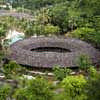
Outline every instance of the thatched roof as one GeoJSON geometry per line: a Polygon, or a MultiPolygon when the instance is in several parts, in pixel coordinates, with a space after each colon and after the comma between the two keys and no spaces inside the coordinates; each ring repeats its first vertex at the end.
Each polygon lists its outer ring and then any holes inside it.
{"type": "Polygon", "coordinates": [[[80,40],[76,39],[62,39],[58,38],[40,37],[35,38],[33,37],[28,39],[22,40],[17,42],[12,45],[11,46],[11,50],[12,52],[9,58],[10,60],[14,60],[18,63],[20,64],[29,66],[34,67],[52,68],[55,65],[59,65],[63,67],[74,67],[78,66],[77,64],[77,60],[80,55],[83,54],[88,55],[94,64],[98,64],[100,61],[100,52],[94,48],[89,44],[80,40]]]}

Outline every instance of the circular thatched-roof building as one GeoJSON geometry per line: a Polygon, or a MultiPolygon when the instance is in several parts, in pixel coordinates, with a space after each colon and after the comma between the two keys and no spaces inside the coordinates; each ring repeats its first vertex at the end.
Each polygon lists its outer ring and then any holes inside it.
{"type": "Polygon", "coordinates": [[[77,64],[77,60],[79,56],[83,54],[88,55],[94,64],[98,64],[100,61],[100,52],[94,48],[89,44],[80,40],[76,39],[70,39],[72,38],[66,39],[62,39],[54,37],[50,38],[51,37],[39,37],[35,38],[33,37],[31,38],[22,40],[17,42],[12,45],[11,46],[11,55],[9,57],[10,60],[14,60],[18,63],[22,65],[25,65],[33,67],[51,68],[55,65],[59,65],[63,67],[74,67],[78,66],[77,64]]]}

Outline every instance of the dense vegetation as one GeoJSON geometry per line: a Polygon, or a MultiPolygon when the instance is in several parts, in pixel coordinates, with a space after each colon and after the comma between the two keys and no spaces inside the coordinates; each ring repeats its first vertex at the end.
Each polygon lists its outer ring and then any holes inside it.
{"type": "MultiPolygon", "coordinates": [[[[91,2],[88,0],[49,0],[28,0],[2,0],[9,3],[12,5],[13,9],[20,9],[17,11],[23,12],[27,12],[26,9],[31,12],[31,13],[34,17],[34,20],[32,21],[25,21],[27,20],[19,21],[14,20],[13,22],[14,18],[11,18],[7,20],[4,22],[7,23],[14,22],[16,28],[16,25],[19,27],[17,27],[19,30],[19,28],[25,32],[27,36],[31,36],[35,34],[38,35],[47,35],[45,36],[52,35],[64,35],[79,38],[86,41],[90,42],[95,46],[99,48],[100,40],[100,14],[99,10],[100,10],[99,4],[100,6],[100,1],[98,0],[92,0],[91,2]],[[7,21],[9,20],[9,22],[7,21]]],[[[1,31],[3,35],[5,31],[2,27],[6,24],[0,22],[0,27],[2,23],[3,24],[1,28],[0,29],[0,33],[1,31]]],[[[8,26],[7,24],[6,26],[8,26]]]]}
{"type": "Polygon", "coordinates": [[[56,36],[71,37],[78,38],[82,40],[92,44],[95,47],[100,49],[100,0],[46,0],[0,0],[0,2],[6,3],[12,5],[12,10],[15,10],[15,12],[22,12],[30,14],[34,17],[33,18],[32,20],[21,18],[23,19],[14,18],[16,17],[6,16],[0,16],[0,75],[3,75],[5,80],[4,83],[0,82],[0,100],[6,100],[10,99],[11,100],[44,100],[99,100],[100,98],[100,71],[95,68],[96,66],[92,65],[92,63],[89,59],[89,57],[83,56],[85,55],[80,56],[78,62],[79,68],[75,73],[74,75],[72,74],[74,71],[70,69],[66,68],[59,68],[59,65],[54,66],[52,70],[54,75],[53,80],[49,80],[48,76],[44,76],[36,75],[38,76],[33,75],[32,79],[29,79],[23,75],[29,75],[28,70],[21,66],[17,64],[14,61],[8,62],[5,65],[2,60],[10,53],[7,51],[8,47],[6,49],[1,43],[2,39],[4,39],[6,35],[9,30],[17,30],[25,33],[25,36],[28,37],[35,35],[40,36],[40,35],[49,36],[56,36]],[[9,80],[13,80],[9,82],[8,83],[9,80]]]}
{"type": "MultiPolygon", "coordinates": [[[[38,75],[36,76],[38,77],[33,76],[30,80],[29,78],[24,76],[28,71],[29,70],[24,69],[20,66],[14,62],[11,61],[2,68],[0,68],[0,70],[5,77],[5,84],[1,84],[0,87],[0,100],[6,100],[8,99],[13,100],[11,99],[20,100],[67,100],[65,99],[70,100],[99,100],[100,96],[99,94],[100,92],[100,88],[99,90],[100,84],[100,79],[99,74],[100,76],[100,71],[97,72],[93,65],[89,65],[86,69],[88,70],[82,70],[80,65],[80,68],[77,73],[77,74],[72,75],[72,73],[71,69],[63,69],[56,65],[53,70],[54,76],[52,81],[50,80],[49,80],[48,76],[38,75]],[[8,83],[7,80],[12,80],[12,82],[8,83]],[[56,81],[56,85],[55,83],[56,81]]],[[[83,63],[80,62],[82,66],[83,63]]],[[[85,57],[84,60],[86,60],[85,57]]],[[[89,63],[88,61],[87,64],[89,63]]]]}

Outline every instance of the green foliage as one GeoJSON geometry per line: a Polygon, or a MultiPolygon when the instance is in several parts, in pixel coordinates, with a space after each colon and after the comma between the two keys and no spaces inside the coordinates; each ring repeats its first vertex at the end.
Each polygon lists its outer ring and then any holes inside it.
{"type": "Polygon", "coordinates": [[[3,43],[2,44],[4,48],[9,48],[9,42],[11,42],[11,40],[9,39],[5,39],[3,43]]]}
{"type": "Polygon", "coordinates": [[[23,73],[25,73],[25,68],[23,68],[15,62],[13,61],[9,62],[9,63],[4,65],[3,70],[3,72],[6,78],[14,78],[15,80],[16,76],[19,76],[23,73]]]}
{"type": "Polygon", "coordinates": [[[89,78],[94,78],[98,75],[97,72],[97,70],[93,67],[95,66],[90,66],[90,68],[88,70],[89,78]]]}
{"type": "MultiPolygon", "coordinates": [[[[79,28],[71,32],[71,34],[74,37],[87,41],[87,42],[91,42],[94,46],[99,47],[100,46],[100,31],[98,31],[98,28],[96,32],[96,29],[93,29],[93,28],[88,28],[89,27],[85,28],[85,27],[79,28]]],[[[96,28],[97,28],[97,27],[96,28]]]]}
{"type": "MultiPolygon", "coordinates": [[[[3,64],[2,59],[4,58],[5,54],[1,49],[0,51],[0,68],[4,65],[3,64]]],[[[1,69],[0,70],[0,72],[2,72],[1,69]]]]}
{"type": "MultiPolygon", "coordinates": [[[[94,74],[88,81],[88,84],[86,90],[87,90],[87,94],[88,98],[87,100],[99,100],[100,96],[100,79],[99,75],[100,77],[100,73],[97,73],[94,78],[94,74]]],[[[93,71],[93,73],[94,73],[94,72],[93,71]]]]}
{"type": "Polygon", "coordinates": [[[87,38],[88,36],[87,41],[90,41],[95,47],[99,48],[100,46],[100,31],[94,33],[88,34],[87,38]]]}
{"type": "Polygon", "coordinates": [[[28,9],[35,10],[36,9],[40,9],[40,8],[49,6],[54,5],[58,3],[62,3],[63,2],[67,0],[65,0],[61,1],[63,0],[54,0],[56,1],[52,0],[47,1],[49,0],[41,0],[43,1],[39,0],[22,0],[24,1],[20,0],[14,0],[12,4],[14,8],[21,7],[28,9]],[[22,5],[23,5],[23,6],[22,7],[22,5]]]}
{"type": "Polygon", "coordinates": [[[33,25],[33,21],[30,22],[29,20],[22,18],[24,19],[19,19],[9,16],[11,17],[8,16],[4,16],[6,17],[0,17],[0,25],[1,29],[4,29],[2,30],[1,30],[0,37],[3,36],[5,36],[7,31],[10,29],[13,30],[13,29],[16,30],[26,32],[24,31],[28,28],[26,27],[29,27],[33,25]],[[1,33],[2,33],[2,34],[1,35],[1,33]]]}
{"type": "Polygon", "coordinates": [[[44,25],[32,25],[34,26],[30,26],[26,28],[25,32],[26,36],[27,36],[30,37],[28,36],[38,35],[36,36],[40,35],[44,35],[44,25]]]}
{"type": "MultiPolygon", "coordinates": [[[[66,100],[65,94],[66,96],[65,92],[63,92],[55,95],[53,100],[66,100]]],[[[67,100],[69,100],[68,98],[67,100]]]]}
{"type": "MultiPolygon", "coordinates": [[[[28,9],[29,10],[32,12],[33,12],[34,18],[39,19],[38,21],[36,20],[35,19],[35,23],[42,24],[47,24],[49,23],[54,25],[52,26],[58,26],[60,29],[62,33],[73,31],[73,30],[78,29],[84,27],[91,28],[95,29],[96,27],[100,28],[100,25],[98,24],[100,21],[100,14],[99,9],[100,11],[100,2],[99,0],[95,0],[90,2],[89,0],[58,0],[41,0],[14,0],[11,2],[10,0],[9,3],[13,5],[13,9],[14,8],[24,11],[28,9]],[[96,17],[97,15],[98,17],[98,18],[96,17]],[[97,18],[94,18],[95,17],[97,18]]],[[[86,31],[83,29],[79,30],[81,31],[90,32],[90,30],[88,29],[86,29],[86,31]]],[[[5,1],[8,2],[8,1],[9,0],[5,1]]],[[[85,34],[83,33],[82,33],[80,34],[85,34]]],[[[82,38],[84,38],[83,36],[82,38]]]]}
{"type": "Polygon", "coordinates": [[[44,34],[47,35],[51,35],[49,34],[54,35],[58,35],[56,34],[60,32],[60,30],[58,26],[54,26],[49,24],[45,26],[44,30],[44,34]]]}
{"type": "Polygon", "coordinates": [[[84,76],[80,75],[78,76],[69,76],[65,78],[62,82],[63,86],[65,90],[66,95],[65,96],[66,99],[69,100],[87,100],[87,99],[84,89],[86,86],[87,82],[84,76]]]}
{"type": "Polygon", "coordinates": [[[56,66],[53,67],[53,72],[56,79],[61,81],[62,80],[67,76],[70,75],[71,71],[71,69],[65,68],[61,68],[61,67],[56,65],[56,66]]]}
{"type": "Polygon", "coordinates": [[[1,63],[3,56],[4,58],[4,53],[1,49],[0,52],[0,61],[1,63]]]}
{"type": "Polygon", "coordinates": [[[90,16],[94,15],[98,15],[99,14],[100,16],[100,12],[99,11],[100,9],[99,4],[100,6],[100,1],[98,0],[92,0],[91,2],[88,0],[81,0],[80,4],[80,8],[81,8],[83,13],[86,15],[90,16]]]}
{"type": "Polygon", "coordinates": [[[91,67],[92,64],[88,56],[84,55],[81,55],[78,59],[78,65],[80,69],[87,71],[88,68],[91,67]]]}
{"type": "Polygon", "coordinates": [[[0,100],[5,100],[10,96],[11,86],[6,84],[7,85],[2,85],[4,86],[0,85],[0,100]]]}
{"type": "Polygon", "coordinates": [[[41,8],[37,14],[36,16],[35,14],[35,23],[37,24],[41,24],[45,25],[49,23],[50,23],[51,19],[49,15],[49,9],[45,8],[42,8],[42,10],[41,8]]]}
{"type": "Polygon", "coordinates": [[[51,23],[60,27],[62,31],[66,31],[67,29],[68,23],[66,19],[67,13],[67,8],[66,4],[67,6],[66,2],[65,4],[60,3],[62,4],[58,4],[56,5],[52,8],[50,8],[49,15],[51,18],[51,23]]]}
{"type": "Polygon", "coordinates": [[[53,96],[51,89],[50,91],[50,86],[47,81],[42,78],[35,78],[37,79],[27,80],[27,81],[25,85],[25,87],[20,87],[22,88],[17,89],[14,95],[14,97],[18,100],[34,100],[32,99],[37,100],[52,100],[52,96],[53,96]]]}
{"type": "Polygon", "coordinates": [[[45,25],[34,25],[27,28],[25,32],[26,36],[38,35],[36,36],[41,35],[47,36],[50,35],[55,35],[60,32],[60,30],[58,26],[54,26],[49,24],[45,25]]]}
{"type": "Polygon", "coordinates": [[[34,27],[30,26],[26,28],[25,33],[26,36],[31,36],[35,34],[40,34],[40,32],[41,26],[39,26],[35,25],[34,27]]]}
{"type": "Polygon", "coordinates": [[[7,25],[3,23],[0,22],[0,37],[5,36],[7,31],[7,25]]]}
{"type": "Polygon", "coordinates": [[[87,38],[88,34],[95,33],[95,30],[91,28],[87,28],[83,27],[81,28],[79,28],[75,30],[71,33],[73,37],[79,38],[85,40],[87,40],[88,36],[87,38]]]}

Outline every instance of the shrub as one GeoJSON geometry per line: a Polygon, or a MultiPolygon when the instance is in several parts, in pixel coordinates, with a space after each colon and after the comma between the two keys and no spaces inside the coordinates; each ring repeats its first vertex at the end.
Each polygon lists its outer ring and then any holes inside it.
{"type": "Polygon", "coordinates": [[[97,72],[97,70],[93,67],[95,66],[90,66],[90,68],[88,70],[89,76],[90,78],[94,78],[98,75],[97,72]]]}
{"type": "Polygon", "coordinates": [[[87,97],[86,96],[84,89],[87,83],[87,82],[84,76],[80,75],[81,76],[69,76],[65,78],[62,82],[63,86],[65,90],[66,95],[65,99],[66,97],[66,100],[86,100],[87,97]]]}
{"type": "Polygon", "coordinates": [[[53,100],[69,100],[71,99],[66,99],[66,96],[65,92],[60,92],[62,93],[59,93],[55,95],[53,100]]]}
{"type": "Polygon", "coordinates": [[[0,51],[0,62],[1,62],[4,56],[4,53],[1,49],[0,51]]]}
{"type": "MultiPolygon", "coordinates": [[[[96,76],[95,74],[95,78],[94,75],[89,79],[88,80],[88,85],[86,89],[87,91],[88,99],[86,100],[99,100],[100,98],[100,74],[99,72],[96,76]]],[[[93,71],[93,73],[94,73],[94,72],[93,71]]]]}
{"type": "Polygon", "coordinates": [[[44,33],[44,26],[42,25],[32,25],[34,26],[30,26],[26,28],[25,32],[26,36],[41,35],[45,34],[44,33]]]}
{"type": "Polygon", "coordinates": [[[44,34],[47,35],[55,35],[60,32],[60,28],[58,26],[54,26],[49,24],[45,26],[44,30],[44,34]]]}
{"type": "Polygon", "coordinates": [[[100,31],[97,32],[88,34],[87,36],[88,38],[87,37],[88,41],[90,41],[95,47],[100,48],[100,31]]]}
{"type": "Polygon", "coordinates": [[[83,40],[88,40],[88,36],[87,38],[88,34],[93,33],[95,33],[95,29],[84,27],[80,28],[79,28],[75,30],[71,33],[73,37],[79,38],[83,40]]]}
{"type": "Polygon", "coordinates": [[[9,63],[4,65],[3,70],[3,72],[6,78],[14,78],[15,80],[15,76],[22,75],[22,73],[25,73],[25,68],[23,68],[15,62],[13,61],[9,62],[9,63]]]}
{"type": "Polygon", "coordinates": [[[50,87],[47,81],[42,78],[35,78],[37,79],[27,80],[27,81],[25,85],[25,87],[20,87],[22,88],[17,89],[14,95],[14,97],[18,100],[52,100],[52,96],[53,96],[51,91],[50,88],[50,87]]]}
{"type": "Polygon", "coordinates": [[[7,31],[7,25],[3,23],[0,23],[0,37],[5,36],[7,31]]]}
{"type": "Polygon", "coordinates": [[[34,25],[27,28],[26,29],[25,33],[26,33],[27,36],[32,36],[36,34],[37,35],[43,35],[47,36],[53,34],[51,35],[55,35],[60,32],[60,28],[58,26],[54,26],[49,24],[45,25],[34,25]]]}
{"type": "Polygon", "coordinates": [[[2,61],[4,57],[5,56],[3,51],[1,49],[0,52],[0,72],[2,72],[1,67],[3,66],[3,62],[2,61]]]}
{"type": "Polygon", "coordinates": [[[78,38],[79,38],[88,42],[92,43],[94,46],[99,47],[100,45],[100,31],[96,31],[96,30],[92,28],[88,28],[82,27],[83,28],[79,28],[75,30],[72,32],[71,33],[72,36],[78,38]]]}
{"type": "Polygon", "coordinates": [[[60,66],[57,66],[57,65],[53,67],[53,71],[54,75],[57,80],[62,80],[71,73],[71,70],[67,68],[60,68],[60,66]]]}
{"type": "Polygon", "coordinates": [[[81,70],[83,70],[87,71],[87,70],[92,64],[88,56],[84,55],[81,55],[78,59],[78,65],[81,70]]]}
{"type": "Polygon", "coordinates": [[[11,88],[10,85],[2,85],[4,86],[0,85],[0,100],[7,100],[7,99],[10,95],[11,88]]]}
{"type": "Polygon", "coordinates": [[[25,32],[26,36],[31,36],[35,35],[39,36],[37,35],[42,35],[47,36],[53,34],[51,35],[55,35],[60,32],[60,28],[58,26],[54,26],[49,24],[45,25],[38,24],[36,25],[30,26],[26,28],[25,32]]]}

